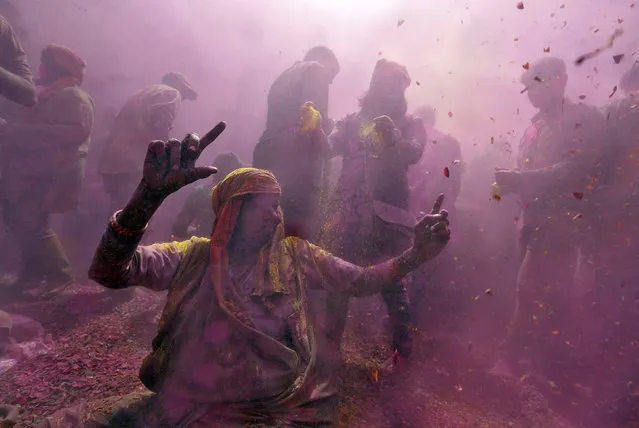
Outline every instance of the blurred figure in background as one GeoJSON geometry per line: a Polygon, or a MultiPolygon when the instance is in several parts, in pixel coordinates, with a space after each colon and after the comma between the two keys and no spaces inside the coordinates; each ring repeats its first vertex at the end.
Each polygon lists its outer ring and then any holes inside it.
{"type": "MultiPolygon", "coordinates": [[[[407,102],[404,93],[412,82],[405,67],[397,63],[382,59],[376,63],[368,90],[360,100],[360,112],[349,115],[339,122],[330,140],[333,154],[343,158],[342,171],[336,187],[331,214],[324,239],[331,251],[350,262],[363,265],[373,264],[409,247],[412,239],[412,228],[417,218],[409,213],[409,192],[407,174],[409,166],[418,162],[423,152],[426,141],[425,130],[421,120],[407,114],[407,102]]],[[[392,349],[403,356],[408,356],[412,349],[411,316],[405,288],[391,283],[381,291],[390,316],[393,332],[392,349]]],[[[340,342],[344,331],[348,309],[348,295],[334,294],[329,299],[329,313],[334,314],[335,324],[333,340],[340,342]]]]}
{"type": "Polygon", "coordinates": [[[437,113],[433,107],[426,105],[418,107],[413,114],[423,121],[427,136],[427,143],[423,154],[419,162],[409,168],[408,178],[411,191],[410,206],[411,213],[418,217],[428,203],[442,193],[446,196],[447,209],[452,220],[456,216],[455,203],[461,191],[463,167],[461,145],[452,135],[443,133],[435,128],[437,113]]]}
{"type": "Polygon", "coordinates": [[[48,288],[69,284],[74,280],[68,258],[57,236],[50,226],[50,214],[68,212],[76,209],[80,187],[83,179],[86,159],[94,117],[93,100],[81,89],[86,63],[70,49],[63,46],[51,44],[42,49],[37,105],[25,111],[20,121],[7,124],[0,129],[0,142],[3,152],[3,206],[6,225],[22,251],[22,265],[19,279],[16,284],[22,291],[38,287],[44,279],[48,288]]]}
{"type": "Polygon", "coordinates": [[[525,251],[517,281],[518,298],[515,312],[506,343],[506,362],[510,370],[518,376],[531,371],[544,376],[565,387],[574,360],[569,356],[570,348],[564,342],[570,338],[570,328],[578,326],[570,324],[571,293],[577,264],[577,250],[583,243],[583,224],[578,220],[593,211],[592,197],[602,151],[606,140],[606,122],[599,109],[581,103],[576,104],[565,98],[565,89],[568,78],[563,60],[556,58],[544,58],[531,65],[521,78],[530,101],[539,111],[521,141],[516,170],[497,170],[495,177],[498,186],[495,190],[497,197],[511,193],[518,195],[523,202],[521,244],[525,251]]]}
{"type": "MultiPolygon", "coordinates": [[[[411,190],[409,207],[411,214],[418,218],[425,207],[440,194],[444,194],[446,198],[445,206],[452,221],[456,222],[457,217],[456,202],[461,191],[463,167],[461,145],[453,136],[441,132],[435,128],[436,120],[436,111],[432,106],[424,105],[416,109],[414,115],[422,120],[426,131],[427,143],[420,160],[417,164],[411,165],[408,171],[408,182],[411,190]]],[[[453,285],[461,283],[454,258],[455,242],[464,237],[458,237],[453,239],[442,255],[432,263],[422,266],[413,273],[410,288],[410,300],[414,310],[414,323],[418,328],[441,329],[440,322],[451,323],[453,312],[460,313],[458,305],[462,302],[462,297],[453,285]]]]}
{"type": "Polygon", "coordinates": [[[302,61],[295,64],[280,75],[272,85],[268,95],[268,106],[266,128],[255,149],[253,157],[253,167],[270,170],[275,174],[282,187],[282,207],[286,220],[287,235],[296,236],[314,242],[318,240],[319,226],[320,194],[325,179],[324,169],[328,154],[327,135],[332,131],[332,123],[328,117],[329,88],[339,71],[339,64],[332,50],[322,46],[318,46],[309,50],[302,61]],[[315,108],[321,117],[318,123],[316,118],[310,121],[315,123],[302,123],[307,101],[313,104],[307,108],[315,108]]]}
{"type": "Polygon", "coordinates": [[[197,94],[182,73],[172,72],[164,76],[161,83],[144,88],[134,94],[121,109],[115,120],[109,139],[101,155],[98,172],[102,175],[105,191],[109,194],[111,202],[111,211],[121,208],[127,202],[128,198],[139,182],[142,173],[141,169],[142,161],[146,153],[148,141],[157,140],[167,140],[179,110],[182,100],[197,100],[197,94]]]}
{"type": "Polygon", "coordinates": [[[639,277],[639,193],[639,62],[635,62],[633,66],[621,76],[619,87],[625,96],[606,107],[605,112],[610,129],[609,156],[603,157],[608,164],[609,172],[604,182],[606,186],[596,195],[597,205],[596,216],[587,219],[598,233],[593,234],[588,252],[594,265],[594,290],[586,297],[598,328],[588,336],[597,338],[594,342],[596,357],[592,362],[593,367],[602,368],[596,372],[600,382],[594,390],[599,397],[611,399],[612,420],[602,421],[602,424],[612,424],[639,423],[639,376],[637,372],[637,362],[639,358],[639,285],[637,281],[639,277]],[[595,228],[596,223],[607,226],[595,228]]]}
{"type": "Polygon", "coordinates": [[[243,167],[243,164],[233,152],[219,154],[212,163],[219,171],[212,176],[212,180],[210,184],[203,184],[196,187],[192,190],[173,223],[171,231],[173,239],[184,240],[194,236],[206,237],[210,235],[210,228],[215,219],[210,203],[212,187],[225,178],[230,172],[243,167]]]}
{"type": "MultiPolygon", "coordinates": [[[[18,11],[12,4],[6,1],[0,1],[0,94],[6,98],[0,100],[0,125],[7,120],[12,120],[14,115],[18,113],[21,106],[32,107],[36,101],[36,90],[32,77],[32,73],[27,61],[27,57],[19,39],[26,37],[18,11]],[[9,19],[14,22],[13,27],[10,23],[9,19]]],[[[0,219],[0,252],[3,256],[0,265],[0,272],[11,272],[13,266],[17,261],[11,250],[12,245],[5,232],[3,214],[0,219]]],[[[16,278],[4,277],[0,280],[2,283],[13,282],[16,278]]],[[[0,193],[2,192],[3,172],[0,164],[0,193]]],[[[0,158],[4,158],[1,144],[0,146],[0,158]]]]}

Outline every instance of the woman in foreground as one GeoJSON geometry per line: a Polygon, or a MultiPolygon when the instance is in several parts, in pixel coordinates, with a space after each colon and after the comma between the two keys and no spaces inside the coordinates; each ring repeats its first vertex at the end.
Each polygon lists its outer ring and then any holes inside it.
{"type": "Polygon", "coordinates": [[[415,226],[415,242],[410,250],[382,264],[364,268],[346,262],[301,239],[284,236],[284,219],[279,205],[280,185],[269,171],[243,167],[231,173],[213,189],[211,200],[216,219],[210,239],[194,238],[187,241],[138,246],[149,220],[165,198],[183,186],[214,173],[214,167],[196,167],[195,162],[203,150],[223,131],[225,124],[221,123],[201,139],[191,133],[183,141],[155,142],[150,144],[145,161],[143,179],[126,207],[114,215],[96,251],[90,273],[92,279],[109,288],[142,286],[156,290],[168,290],[168,297],[151,353],[142,364],[140,379],[154,393],[141,402],[118,411],[101,421],[84,422],[101,426],[159,426],[187,427],[294,426],[332,426],[337,417],[338,381],[335,375],[341,361],[339,346],[325,336],[332,318],[321,295],[336,292],[347,292],[360,296],[376,293],[386,284],[395,283],[416,267],[440,253],[450,238],[446,211],[439,211],[444,197],[439,198],[431,212],[415,226]]]}

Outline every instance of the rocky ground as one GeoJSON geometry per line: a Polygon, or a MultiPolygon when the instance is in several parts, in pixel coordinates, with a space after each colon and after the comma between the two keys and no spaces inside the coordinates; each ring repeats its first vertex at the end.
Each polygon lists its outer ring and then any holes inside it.
{"type": "MultiPolygon", "coordinates": [[[[40,344],[39,351],[23,356],[22,360],[0,373],[0,403],[15,405],[20,412],[19,426],[35,426],[41,419],[57,410],[83,400],[91,402],[144,390],[137,378],[137,372],[142,359],[148,351],[163,302],[163,294],[139,289],[112,291],[88,284],[74,286],[48,300],[18,300],[0,302],[0,309],[36,320],[43,326],[44,332],[34,330],[31,337],[24,337],[40,344]]],[[[415,357],[393,374],[381,370],[381,363],[388,355],[382,336],[362,338],[354,335],[351,328],[345,340],[346,365],[343,369],[344,385],[340,427],[568,427],[572,425],[554,414],[541,390],[522,382],[489,374],[488,367],[466,347],[446,340],[418,335],[415,357]]]]}

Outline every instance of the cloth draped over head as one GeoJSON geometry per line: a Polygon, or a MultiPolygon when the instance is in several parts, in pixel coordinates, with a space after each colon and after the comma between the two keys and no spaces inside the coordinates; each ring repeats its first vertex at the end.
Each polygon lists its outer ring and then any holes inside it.
{"type": "Polygon", "coordinates": [[[64,46],[55,44],[48,44],[43,50],[41,54],[41,61],[44,66],[65,71],[71,76],[77,80],[79,85],[82,83],[86,66],[86,62],[70,49],[64,46]]]}
{"type": "Polygon", "coordinates": [[[380,59],[376,63],[371,80],[370,87],[379,82],[398,80],[404,90],[410,86],[411,80],[406,67],[398,63],[384,59],[380,59]]]}
{"type": "MultiPolygon", "coordinates": [[[[212,207],[215,217],[211,238],[211,279],[221,304],[223,287],[230,286],[228,247],[238,224],[238,220],[245,200],[244,196],[264,194],[281,194],[281,188],[274,175],[269,171],[252,168],[239,168],[229,174],[213,188],[211,199],[212,207]]],[[[282,243],[284,236],[284,229],[283,216],[280,210],[280,222],[269,245],[262,248],[254,274],[254,286],[253,295],[260,296],[288,292],[287,287],[280,277],[280,270],[283,266],[284,261],[282,243]]]]}

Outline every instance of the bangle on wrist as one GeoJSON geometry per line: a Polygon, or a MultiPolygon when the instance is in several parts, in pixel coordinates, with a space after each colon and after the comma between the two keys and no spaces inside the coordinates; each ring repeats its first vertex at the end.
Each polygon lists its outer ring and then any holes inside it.
{"type": "Polygon", "coordinates": [[[136,230],[129,229],[124,227],[119,224],[117,220],[117,216],[123,211],[120,210],[113,214],[110,220],[109,224],[112,229],[117,233],[123,236],[132,237],[138,237],[143,235],[146,231],[148,227],[148,224],[143,227],[142,229],[136,230]]]}

